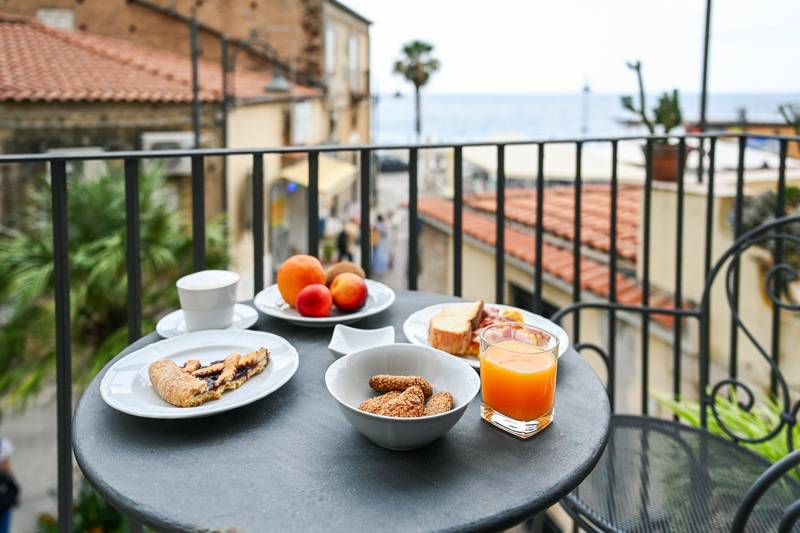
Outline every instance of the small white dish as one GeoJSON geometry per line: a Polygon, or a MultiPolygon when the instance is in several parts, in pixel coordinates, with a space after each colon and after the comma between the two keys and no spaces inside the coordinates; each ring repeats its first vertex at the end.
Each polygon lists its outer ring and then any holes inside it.
{"type": "Polygon", "coordinates": [[[135,416],[158,419],[174,419],[204,417],[237,408],[254,402],[274,392],[291,379],[299,365],[298,351],[285,339],[270,333],[246,330],[210,330],[190,333],[153,343],[122,358],[112,365],[103,377],[100,387],[101,397],[111,408],[135,416]],[[221,398],[195,407],[183,408],[170,405],[159,396],[150,383],[148,370],[151,363],[161,359],[170,359],[179,365],[190,359],[199,359],[203,364],[222,359],[232,353],[247,354],[262,347],[268,348],[270,355],[269,363],[263,372],[251,378],[241,388],[224,393],[221,398]]]}
{"type": "MultiPolygon", "coordinates": [[[[430,319],[442,309],[453,303],[443,303],[429,306],[410,315],[403,324],[403,332],[410,343],[429,347],[428,332],[430,319]]],[[[493,307],[502,310],[513,310],[521,313],[525,324],[535,326],[552,333],[559,339],[559,357],[565,353],[570,345],[569,335],[558,325],[544,317],[516,307],[499,304],[486,304],[485,307],[493,307]]],[[[478,357],[469,355],[463,356],[452,356],[464,361],[474,368],[480,368],[480,362],[478,357]]]]}
{"type": "MultiPolygon", "coordinates": [[[[188,333],[184,314],[183,310],[179,309],[165,316],[157,323],[156,328],[157,333],[163,338],[169,338],[188,333]]],[[[241,330],[248,329],[258,321],[258,312],[250,306],[245,304],[236,304],[233,313],[233,321],[225,330],[241,330]]]]}
{"type": "Polygon", "coordinates": [[[393,326],[375,329],[363,329],[351,327],[341,324],[337,324],[334,329],[330,342],[328,346],[329,350],[338,356],[342,356],[357,351],[377,346],[391,344],[395,343],[395,330],[393,326]]]}
{"type": "Polygon", "coordinates": [[[300,315],[298,311],[285,302],[275,284],[268,287],[257,294],[254,299],[254,304],[257,309],[266,315],[282,319],[296,325],[315,327],[329,327],[339,324],[349,324],[381,312],[390,307],[395,300],[396,296],[393,290],[387,286],[374,280],[365,279],[368,290],[368,295],[366,303],[360,310],[350,313],[343,313],[334,307],[331,316],[325,317],[307,317],[300,315]]]}
{"type": "Polygon", "coordinates": [[[394,450],[410,450],[425,446],[442,436],[458,422],[480,389],[480,377],[470,366],[446,353],[427,346],[395,343],[354,352],[335,361],[326,371],[325,380],[328,390],[337,402],[346,419],[362,434],[380,446],[394,450]],[[378,415],[358,410],[358,405],[363,401],[378,394],[369,387],[369,379],[376,374],[414,375],[423,377],[431,383],[434,392],[447,390],[454,396],[454,408],[443,414],[414,418],[401,418],[378,415]]]}

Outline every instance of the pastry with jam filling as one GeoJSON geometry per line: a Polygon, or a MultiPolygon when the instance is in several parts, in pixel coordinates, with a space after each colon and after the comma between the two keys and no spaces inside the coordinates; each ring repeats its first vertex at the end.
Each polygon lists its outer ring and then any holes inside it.
{"type": "Polygon", "coordinates": [[[178,407],[194,407],[210,401],[219,399],[224,392],[238,388],[252,377],[260,373],[267,367],[269,360],[269,352],[265,347],[243,356],[236,354],[231,354],[221,361],[216,361],[204,366],[197,360],[190,360],[180,366],[168,359],[156,361],[150,365],[148,373],[152,385],[161,398],[169,403],[178,407]]]}

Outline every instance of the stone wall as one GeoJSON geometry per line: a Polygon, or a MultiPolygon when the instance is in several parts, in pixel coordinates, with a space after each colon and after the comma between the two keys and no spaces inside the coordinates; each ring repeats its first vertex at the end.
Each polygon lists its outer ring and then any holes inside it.
{"type": "MultiPolygon", "coordinates": [[[[74,148],[91,147],[106,151],[133,150],[142,149],[141,140],[143,133],[157,131],[191,131],[190,107],[186,104],[100,103],[0,103],[0,153],[40,153],[62,148],[74,148]]],[[[24,197],[36,178],[47,175],[47,168],[44,163],[2,165],[0,172],[0,220],[5,224],[13,223],[15,212],[25,204],[24,197]]],[[[220,158],[206,158],[206,217],[210,218],[221,211],[222,166],[220,158]]],[[[206,146],[219,146],[220,140],[219,127],[214,121],[219,106],[203,105],[201,117],[202,137],[206,146]]],[[[175,177],[174,181],[177,188],[181,211],[188,213],[190,209],[189,177],[175,177]]],[[[77,170],[77,165],[69,168],[77,170]]]]}

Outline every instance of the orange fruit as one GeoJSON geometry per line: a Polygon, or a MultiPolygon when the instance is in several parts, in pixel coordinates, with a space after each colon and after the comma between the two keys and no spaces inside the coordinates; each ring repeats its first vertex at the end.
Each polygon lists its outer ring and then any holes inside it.
{"type": "Polygon", "coordinates": [[[326,279],[326,273],[320,262],[317,258],[307,255],[295,255],[286,260],[281,266],[277,274],[277,285],[283,299],[290,305],[294,307],[298,293],[307,286],[313,284],[324,284],[326,279]]]}

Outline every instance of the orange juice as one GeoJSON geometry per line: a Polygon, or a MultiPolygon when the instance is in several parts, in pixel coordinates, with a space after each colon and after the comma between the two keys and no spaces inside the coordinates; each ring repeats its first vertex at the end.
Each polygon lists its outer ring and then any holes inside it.
{"type": "Polygon", "coordinates": [[[553,351],[544,351],[538,346],[517,340],[508,340],[487,346],[480,357],[482,396],[485,404],[501,414],[519,421],[533,421],[552,412],[555,398],[557,364],[553,351]]]}

